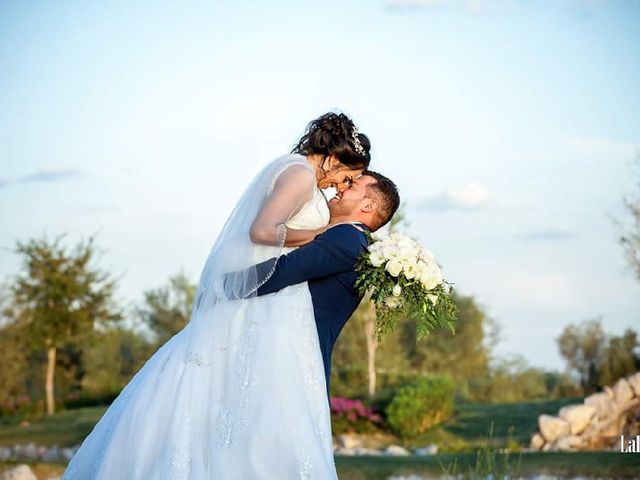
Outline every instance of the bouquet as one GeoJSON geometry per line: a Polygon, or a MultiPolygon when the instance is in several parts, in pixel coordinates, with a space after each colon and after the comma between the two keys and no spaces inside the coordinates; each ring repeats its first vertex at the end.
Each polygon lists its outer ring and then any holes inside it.
{"type": "Polygon", "coordinates": [[[377,324],[376,332],[379,341],[384,333],[394,330],[399,318],[407,317],[416,321],[417,341],[427,337],[432,330],[439,327],[447,328],[455,334],[456,306],[452,296],[452,284],[443,279],[441,271],[431,251],[420,245],[408,236],[396,233],[377,239],[370,237],[371,243],[356,262],[355,270],[358,275],[355,286],[362,295],[369,295],[376,308],[377,324]]]}

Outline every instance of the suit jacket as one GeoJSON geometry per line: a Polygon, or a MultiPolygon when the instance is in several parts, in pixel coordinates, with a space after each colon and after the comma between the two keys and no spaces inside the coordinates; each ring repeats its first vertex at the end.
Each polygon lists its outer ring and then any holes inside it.
{"type": "MultiPolygon", "coordinates": [[[[316,324],[324,365],[328,398],[330,398],[330,379],[332,350],[342,329],[360,302],[362,297],[353,286],[357,276],[353,269],[357,259],[368,245],[367,235],[350,224],[341,224],[330,228],[315,238],[312,242],[278,258],[274,271],[269,280],[256,291],[259,296],[272,293],[291,285],[307,281],[312,299],[316,324]]],[[[258,265],[258,273],[264,273],[272,267],[272,262],[265,262],[258,265]]],[[[361,228],[368,230],[365,224],[358,224],[361,228]]]]}

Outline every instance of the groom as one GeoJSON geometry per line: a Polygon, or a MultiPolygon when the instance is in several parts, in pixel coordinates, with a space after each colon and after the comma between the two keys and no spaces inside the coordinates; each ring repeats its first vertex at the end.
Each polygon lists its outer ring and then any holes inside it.
{"type": "MultiPolygon", "coordinates": [[[[357,258],[366,249],[368,242],[367,231],[375,231],[388,223],[398,208],[400,200],[397,188],[392,181],[380,174],[372,171],[365,171],[361,176],[353,180],[352,184],[329,201],[330,220],[328,229],[308,244],[280,257],[270,278],[257,291],[258,296],[269,294],[280,290],[288,286],[307,281],[312,299],[319,341],[324,363],[327,391],[329,397],[329,389],[332,351],[338,335],[362,299],[354,286],[357,276],[354,269],[357,258]]],[[[259,278],[264,277],[272,266],[272,261],[257,265],[259,278]]]]}

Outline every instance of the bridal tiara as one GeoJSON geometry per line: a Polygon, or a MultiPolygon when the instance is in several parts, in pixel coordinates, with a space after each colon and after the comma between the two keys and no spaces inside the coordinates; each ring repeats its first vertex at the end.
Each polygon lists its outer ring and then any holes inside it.
{"type": "Polygon", "coordinates": [[[356,126],[354,124],[352,131],[352,135],[354,147],[357,153],[363,156],[365,156],[365,150],[362,145],[358,136],[358,131],[356,126]]]}

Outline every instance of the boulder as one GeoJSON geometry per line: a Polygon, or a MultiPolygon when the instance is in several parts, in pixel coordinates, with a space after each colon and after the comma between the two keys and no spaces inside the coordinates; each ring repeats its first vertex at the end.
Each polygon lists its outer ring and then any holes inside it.
{"type": "Polygon", "coordinates": [[[531,439],[530,448],[537,451],[541,450],[543,446],[545,443],[544,438],[539,433],[535,433],[531,439]]]}
{"type": "Polygon", "coordinates": [[[571,431],[570,424],[566,420],[556,417],[544,414],[538,418],[539,430],[544,439],[548,442],[552,442],[561,437],[569,435],[571,431]]]}
{"type": "Polygon", "coordinates": [[[27,464],[22,464],[0,474],[0,480],[38,480],[36,476],[27,464]]]}
{"type": "Polygon", "coordinates": [[[569,405],[561,408],[559,412],[559,417],[570,423],[570,434],[575,435],[583,432],[595,416],[597,412],[595,407],[588,405],[580,404],[582,405],[569,405]]]}
{"type": "Polygon", "coordinates": [[[384,449],[383,453],[384,455],[393,456],[406,456],[410,455],[410,452],[404,448],[400,446],[395,445],[391,445],[384,449]]]}
{"type": "Polygon", "coordinates": [[[574,451],[579,450],[583,443],[581,437],[574,435],[570,435],[568,436],[559,438],[555,443],[554,449],[560,451],[574,451]]]}
{"type": "Polygon", "coordinates": [[[414,448],[412,451],[414,454],[422,456],[430,455],[434,455],[438,453],[438,446],[434,444],[432,444],[424,447],[414,448]]]}
{"type": "Polygon", "coordinates": [[[628,377],[627,380],[634,393],[636,397],[640,397],[640,372],[638,372],[628,377]]]}
{"type": "Polygon", "coordinates": [[[43,462],[58,462],[62,460],[63,458],[60,450],[58,446],[54,445],[54,446],[47,450],[41,457],[43,462]]]}
{"type": "Polygon", "coordinates": [[[634,392],[627,380],[625,378],[621,378],[614,384],[613,389],[615,400],[617,404],[623,404],[630,400],[634,397],[634,392]]]}
{"type": "Polygon", "coordinates": [[[606,418],[610,416],[615,413],[616,409],[616,405],[613,399],[606,393],[601,392],[599,393],[595,393],[589,396],[584,400],[584,404],[590,406],[595,407],[597,411],[597,418],[606,418]]]}
{"type": "Polygon", "coordinates": [[[357,437],[350,435],[342,434],[337,437],[337,443],[339,447],[347,449],[352,449],[357,448],[362,446],[361,440],[357,437]]]}

